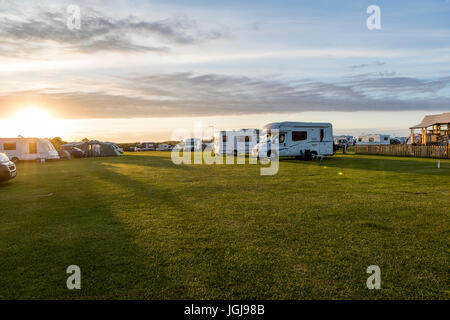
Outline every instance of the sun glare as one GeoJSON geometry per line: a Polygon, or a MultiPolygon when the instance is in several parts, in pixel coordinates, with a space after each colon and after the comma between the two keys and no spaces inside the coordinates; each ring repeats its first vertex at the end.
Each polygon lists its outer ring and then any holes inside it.
{"type": "Polygon", "coordinates": [[[9,119],[2,120],[2,123],[0,127],[1,136],[15,137],[19,135],[26,137],[36,137],[40,138],[47,137],[52,137],[61,135],[61,127],[58,120],[51,115],[48,111],[42,108],[34,107],[27,107],[19,110],[9,119]]]}

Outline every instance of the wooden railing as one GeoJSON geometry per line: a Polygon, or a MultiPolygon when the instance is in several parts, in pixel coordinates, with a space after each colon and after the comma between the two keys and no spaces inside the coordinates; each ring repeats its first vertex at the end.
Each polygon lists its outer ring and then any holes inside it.
{"type": "Polygon", "coordinates": [[[416,157],[437,158],[450,159],[450,146],[426,146],[404,145],[356,145],[356,150],[354,151],[358,154],[371,154],[388,155],[397,156],[416,157]]]}

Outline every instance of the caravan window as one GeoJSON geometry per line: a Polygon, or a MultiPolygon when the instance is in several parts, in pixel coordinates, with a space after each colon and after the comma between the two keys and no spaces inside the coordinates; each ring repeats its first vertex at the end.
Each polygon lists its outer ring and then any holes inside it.
{"type": "Polygon", "coordinates": [[[7,150],[11,151],[16,150],[16,143],[6,143],[4,144],[4,148],[5,152],[7,150]]]}
{"type": "Polygon", "coordinates": [[[320,141],[322,142],[324,138],[324,129],[321,129],[320,132],[320,141]]]}
{"type": "Polygon", "coordinates": [[[283,133],[284,134],[280,134],[279,137],[279,143],[284,143],[285,141],[285,134],[283,133]]]}
{"type": "Polygon", "coordinates": [[[297,141],[306,140],[307,138],[307,132],[305,131],[293,131],[292,134],[292,141],[297,141]]]}
{"type": "Polygon", "coordinates": [[[384,137],[384,140],[387,141],[388,139],[388,137],[384,137]]]}
{"type": "Polygon", "coordinates": [[[227,142],[227,135],[223,135],[222,138],[222,142],[227,142]]]}
{"type": "Polygon", "coordinates": [[[374,138],[369,138],[369,142],[374,142],[374,138]]]}

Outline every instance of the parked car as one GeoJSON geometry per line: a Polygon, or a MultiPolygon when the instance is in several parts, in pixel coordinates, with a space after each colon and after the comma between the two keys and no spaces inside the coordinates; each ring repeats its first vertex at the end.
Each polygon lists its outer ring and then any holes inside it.
{"type": "Polygon", "coordinates": [[[334,138],[334,142],[335,150],[344,149],[348,148],[349,144],[348,140],[344,138],[334,138]]]}
{"type": "Polygon", "coordinates": [[[14,162],[10,161],[7,155],[3,153],[0,153],[0,181],[5,181],[10,180],[16,177],[17,173],[17,171],[16,166],[14,162]]]}

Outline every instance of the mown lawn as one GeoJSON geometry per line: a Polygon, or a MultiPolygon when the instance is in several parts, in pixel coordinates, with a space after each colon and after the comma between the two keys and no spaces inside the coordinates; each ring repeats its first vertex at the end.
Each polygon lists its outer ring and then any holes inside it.
{"type": "Polygon", "coordinates": [[[0,185],[0,299],[346,299],[449,299],[449,271],[450,161],[441,161],[441,169],[437,169],[437,160],[353,155],[338,155],[322,161],[283,160],[276,176],[260,176],[260,165],[173,165],[168,152],[131,153],[119,158],[83,159],[42,164],[20,163],[18,179],[0,185]],[[66,289],[68,265],[79,265],[82,273],[82,290],[66,289]],[[382,290],[368,290],[366,285],[368,265],[377,265],[381,268],[382,290]]]}

